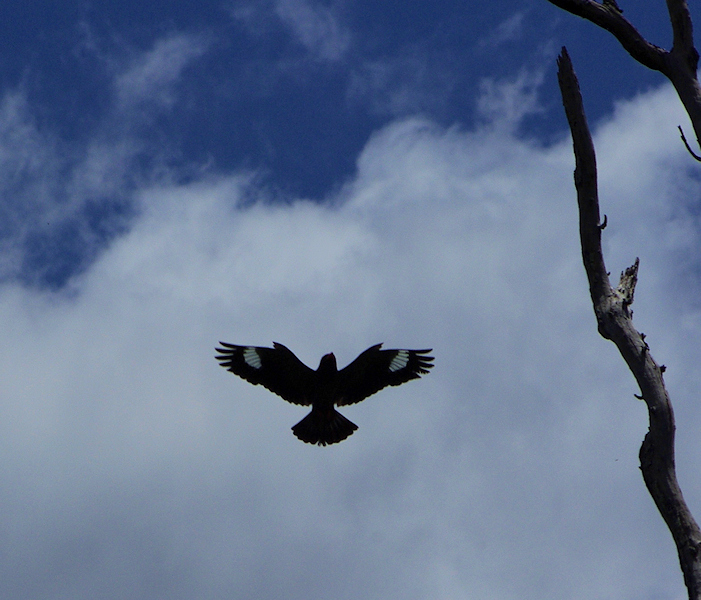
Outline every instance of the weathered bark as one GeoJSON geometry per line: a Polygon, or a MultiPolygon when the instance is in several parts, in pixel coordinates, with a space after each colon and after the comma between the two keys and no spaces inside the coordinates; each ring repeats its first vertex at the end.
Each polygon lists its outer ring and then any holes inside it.
{"type": "Polygon", "coordinates": [[[701,147],[701,88],[697,76],[697,70],[699,55],[694,46],[692,21],[686,0],[667,0],[667,4],[673,36],[672,49],[668,51],[648,42],[626,18],[614,0],[604,0],[601,4],[595,0],[547,0],[557,7],[588,20],[613,34],[632,57],[646,67],[658,71],[667,77],[673,85],[692,123],[698,143],[701,147]]]}
{"type": "Polygon", "coordinates": [[[631,310],[639,265],[638,260],[622,273],[618,286],[613,289],[605,266],[600,237],[606,224],[600,221],[595,150],[584,112],[579,85],[566,49],[563,49],[558,61],[558,77],[565,110],[572,134],[576,164],[574,176],[579,209],[580,233],[583,260],[589,283],[591,296],[600,334],[615,343],[639,385],[641,396],[648,408],[650,425],[640,450],[641,469],[647,488],[674,538],[690,600],[701,600],[701,532],[686,504],[676,478],[674,454],[674,441],[675,427],[673,409],[663,381],[664,366],[659,366],[653,359],[644,336],[633,327],[631,310]]]}

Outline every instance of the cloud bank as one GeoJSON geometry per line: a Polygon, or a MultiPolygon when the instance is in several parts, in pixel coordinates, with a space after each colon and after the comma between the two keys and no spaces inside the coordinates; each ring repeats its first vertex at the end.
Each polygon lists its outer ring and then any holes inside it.
{"type": "MultiPolygon", "coordinates": [[[[297,199],[274,203],[252,173],[205,174],[179,185],[177,177],[154,178],[133,189],[133,221],[64,292],[55,293],[7,281],[0,287],[2,496],[0,595],[15,598],[252,598],[519,599],[685,597],[673,544],[642,484],[636,454],[646,428],[645,406],[634,399],[635,384],[611,345],[597,336],[578,247],[570,139],[545,147],[517,137],[498,120],[518,118],[506,107],[477,129],[443,128],[426,120],[406,118],[377,131],[358,157],[356,176],[323,204],[297,199]],[[218,340],[250,344],[285,343],[313,368],[323,353],[333,350],[343,365],[373,342],[393,347],[434,347],[437,367],[425,378],[382,393],[347,411],[360,430],[339,446],[318,449],[298,442],[288,430],[304,412],[224,372],[212,358],[218,340]]],[[[698,181],[674,129],[683,117],[673,92],[665,87],[623,104],[597,131],[608,265],[614,275],[641,255],[641,280],[636,297],[636,320],[666,372],[678,419],[680,481],[693,510],[700,515],[698,369],[698,181]]]]}

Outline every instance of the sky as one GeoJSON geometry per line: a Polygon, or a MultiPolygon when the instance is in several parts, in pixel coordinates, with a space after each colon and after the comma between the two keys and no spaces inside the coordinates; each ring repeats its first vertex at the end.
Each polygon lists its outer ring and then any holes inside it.
{"type": "MultiPolygon", "coordinates": [[[[598,336],[580,256],[571,144],[556,85],[556,55],[566,44],[580,80],[597,150],[602,211],[609,220],[602,241],[611,278],[641,257],[634,321],[662,365],[677,417],[677,475],[692,512],[701,517],[701,428],[699,345],[701,333],[701,173],[680,142],[676,126],[691,128],[674,92],[660,76],[637,65],[603,32],[543,1],[478,3],[259,1],[29,3],[11,0],[0,5],[0,495],[0,597],[19,599],[324,599],[442,600],[679,599],[687,597],[672,540],[644,486],[636,457],[648,424],[645,405],[633,396],[639,391],[612,343],[598,336]],[[286,344],[311,368],[331,350],[342,367],[372,343],[391,348],[434,348],[435,367],[428,375],[341,410],[360,428],[343,443],[323,448],[300,443],[289,430],[307,411],[223,371],[213,357],[219,340],[237,344],[286,344]]],[[[669,48],[670,33],[663,6],[620,5],[650,41],[669,48]]]]}

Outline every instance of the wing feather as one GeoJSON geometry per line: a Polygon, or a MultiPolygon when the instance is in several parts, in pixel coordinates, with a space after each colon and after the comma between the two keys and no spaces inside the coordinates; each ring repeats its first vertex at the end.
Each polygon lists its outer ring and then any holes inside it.
{"type": "Polygon", "coordinates": [[[353,404],[361,401],[373,394],[388,386],[396,386],[419,377],[433,367],[434,356],[427,356],[432,349],[415,350],[397,349],[381,350],[382,343],[369,348],[362,353],[351,363],[339,372],[339,398],[336,404],[342,406],[353,404]]]}
{"type": "Polygon", "coordinates": [[[291,403],[302,405],[310,405],[309,394],[314,382],[314,376],[315,372],[303,363],[284,345],[274,342],[274,348],[236,345],[220,342],[221,347],[215,349],[219,354],[215,357],[222,367],[255,385],[261,385],[291,403]]]}

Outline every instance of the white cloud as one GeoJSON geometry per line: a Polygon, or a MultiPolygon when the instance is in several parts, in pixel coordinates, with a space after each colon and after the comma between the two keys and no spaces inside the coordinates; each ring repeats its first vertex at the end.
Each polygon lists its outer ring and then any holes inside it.
{"type": "Polygon", "coordinates": [[[33,219],[36,212],[45,212],[48,208],[48,198],[54,191],[56,175],[61,166],[52,139],[40,132],[29,111],[24,94],[18,90],[3,97],[0,106],[0,189],[3,199],[0,210],[0,278],[18,272],[22,259],[22,252],[17,241],[26,237],[27,229],[35,228],[37,224],[33,219]]]}
{"type": "Polygon", "coordinates": [[[169,109],[177,97],[177,85],[181,81],[182,71],[206,50],[206,41],[190,36],[172,36],[159,40],[151,50],[133,57],[127,66],[117,67],[118,61],[101,56],[101,60],[119,73],[114,76],[114,96],[95,128],[84,140],[63,141],[46,120],[39,124],[33,115],[23,88],[6,92],[0,101],[0,194],[3,198],[0,214],[0,280],[19,277],[30,271],[40,280],[48,278],[45,256],[66,253],[73,270],[83,257],[90,260],[113,234],[126,226],[131,204],[131,194],[135,179],[143,183],[163,174],[152,174],[168,150],[143,136],[144,120],[169,109]],[[92,210],[96,216],[91,224],[87,214],[92,210]]]}
{"type": "Polygon", "coordinates": [[[526,14],[526,11],[518,11],[513,14],[502,21],[496,28],[481,39],[477,44],[479,49],[484,50],[493,50],[502,45],[508,42],[514,41],[520,37],[523,31],[523,25],[526,14]]]}
{"type": "Polygon", "coordinates": [[[365,62],[351,72],[347,94],[350,101],[358,101],[367,106],[378,115],[404,116],[442,107],[448,97],[453,83],[441,60],[427,58],[426,53],[419,49],[405,49],[401,56],[389,57],[365,62]]]}
{"type": "Polygon", "coordinates": [[[524,69],[512,80],[497,80],[490,78],[483,79],[480,83],[480,92],[477,105],[479,115],[488,122],[501,127],[505,127],[509,130],[519,125],[524,117],[542,111],[538,98],[538,92],[545,76],[542,70],[534,71],[524,69]]]}
{"type": "MultiPolygon", "coordinates": [[[[141,216],[76,283],[77,294],[67,299],[6,284],[0,289],[1,475],[5,559],[0,568],[0,588],[6,597],[333,598],[558,598],[682,596],[682,581],[672,541],[645,490],[637,466],[637,451],[646,429],[645,407],[633,398],[635,386],[612,345],[597,336],[579,255],[570,140],[544,150],[491,126],[469,132],[406,119],[375,133],[358,159],[358,174],[328,206],[299,201],[284,206],[241,201],[257,194],[253,181],[237,174],[178,186],[149,184],[140,191],[141,216]],[[318,448],[299,443],[288,430],[305,412],[223,371],[214,361],[214,346],[218,340],[240,343],[284,342],[312,367],[330,349],[345,363],[370,344],[435,348],[436,368],[425,378],[384,392],[344,411],[361,429],[336,447],[318,448]]],[[[656,356],[666,364],[681,437],[679,462],[683,486],[699,479],[697,435],[701,418],[690,382],[697,381],[698,307],[679,301],[676,314],[665,310],[667,281],[681,272],[676,253],[693,251],[699,236],[653,235],[670,227],[663,214],[679,214],[698,187],[672,133],[678,118],[677,100],[665,88],[623,106],[598,133],[603,208],[612,223],[604,236],[614,273],[644,254],[636,312],[656,356]],[[632,200],[614,185],[630,173],[639,173],[632,200]],[[614,140],[631,140],[629,152],[615,152],[614,140]]],[[[689,485],[686,497],[698,516],[701,490],[689,485]]]]}
{"type": "Polygon", "coordinates": [[[150,104],[156,107],[170,107],[176,99],[174,87],[181,79],[182,71],[206,51],[207,43],[203,38],[189,35],[179,34],[159,39],[148,52],[137,54],[133,60],[115,79],[115,88],[119,106],[129,108],[145,104],[150,104]]]}
{"type": "Polygon", "coordinates": [[[258,35],[269,31],[271,23],[282,24],[295,42],[301,45],[312,59],[324,62],[335,62],[345,57],[350,46],[352,36],[333,5],[329,6],[309,0],[270,0],[263,2],[235,2],[229,8],[230,15],[237,21],[245,25],[249,32],[258,35]]]}
{"type": "Polygon", "coordinates": [[[350,44],[350,34],[340,21],[337,14],[329,7],[306,0],[275,0],[275,13],[289,28],[298,41],[312,54],[318,58],[327,61],[333,61],[338,60],[344,56],[350,44]]]}

